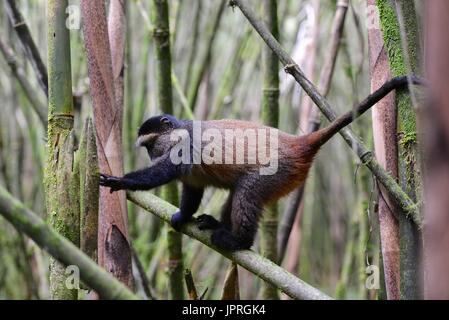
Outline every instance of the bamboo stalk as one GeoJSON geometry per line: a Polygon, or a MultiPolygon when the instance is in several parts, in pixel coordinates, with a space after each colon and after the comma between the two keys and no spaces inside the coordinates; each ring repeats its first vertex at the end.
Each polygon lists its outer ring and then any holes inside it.
{"type": "MultiPolygon", "coordinates": [[[[48,44],[49,88],[47,162],[45,173],[45,183],[47,210],[51,225],[56,231],[79,247],[79,179],[76,166],[72,165],[74,161],[75,139],[73,128],[74,118],[71,79],[70,46],[70,32],[65,26],[65,10],[69,1],[48,0],[48,44]]],[[[78,290],[66,286],[67,277],[64,266],[53,258],[50,262],[50,291],[52,299],[77,299],[78,290]]]]}
{"type": "MultiPolygon", "coordinates": [[[[173,114],[173,102],[172,83],[171,79],[172,75],[170,38],[169,17],[169,10],[167,0],[153,0],[153,13],[154,27],[153,36],[155,41],[156,57],[157,100],[162,112],[168,114],[173,114]]],[[[170,294],[172,299],[179,300],[184,299],[184,284],[183,265],[182,242],[182,234],[177,232],[173,229],[169,227],[167,233],[169,268],[168,272],[169,276],[169,280],[170,294]]],[[[173,204],[179,203],[177,186],[174,181],[162,188],[163,198],[173,204]]]]}
{"type": "Polygon", "coordinates": [[[198,46],[198,42],[200,26],[202,10],[202,1],[196,1],[197,6],[196,9],[193,28],[193,32],[192,39],[190,45],[190,50],[187,62],[187,69],[185,73],[185,78],[183,88],[184,88],[184,92],[188,92],[194,63],[195,63],[195,58],[197,55],[198,46]]]}
{"type": "MultiPolygon", "coordinates": [[[[380,15],[380,21],[392,76],[402,76],[411,72],[415,73],[419,72],[419,62],[418,53],[420,49],[415,9],[413,1],[407,0],[395,1],[396,6],[385,0],[376,0],[380,15]],[[408,46],[403,45],[402,41],[406,42],[408,46]]],[[[419,150],[417,139],[416,117],[412,103],[413,90],[409,96],[406,92],[395,93],[398,116],[398,128],[401,133],[399,140],[399,179],[402,187],[413,201],[421,202],[421,180],[419,150]]],[[[398,215],[400,239],[400,299],[418,299],[423,296],[421,280],[420,253],[422,245],[420,232],[409,220],[400,215],[398,215]]]]}
{"type": "MultiPolygon", "coordinates": [[[[383,268],[385,280],[386,296],[391,300],[398,300],[400,297],[400,271],[399,228],[398,222],[395,216],[394,206],[390,199],[389,194],[385,192],[382,186],[379,187],[378,212],[383,268]]],[[[373,124],[373,133],[376,157],[381,165],[396,179],[398,178],[398,159],[396,106],[395,101],[395,93],[380,101],[372,110],[373,124]]],[[[384,43],[380,29],[373,28],[368,31],[368,39],[370,50],[371,91],[375,91],[383,82],[391,76],[387,53],[384,47],[384,43]]],[[[375,0],[368,0],[367,5],[374,5],[375,0]]]]}
{"type": "MultiPolygon", "coordinates": [[[[264,78],[262,104],[262,112],[261,117],[263,122],[269,126],[274,127],[278,127],[279,119],[279,63],[275,54],[266,46],[263,51],[264,63],[264,78]]],[[[267,209],[261,221],[261,239],[262,255],[272,261],[276,262],[278,257],[277,252],[278,204],[272,204],[267,209]]],[[[277,8],[277,0],[263,0],[264,16],[268,27],[275,38],[279,37],[278,17],[277,8]]],[[[262,286],[262,295],[264,299],[280,299],[276,287],[264,282],[262,286]]]]}
{"type": "MultiPolygon", "coordinates": [[[[99,166],[101,172],[117,176],[123,176],[122,134],[121,130],[123,113],[122,105],[117,104],[116,93],[116,82],[113,77],[121,74],[120,61],[122,40],[117,39],[114,51],[116,60],[112,61],[107,23],[105,2],[101,1],[81,0],[81,11],[83,15],[83,29],[88,65],[88,71],[90,82],[90,90],[93,104],[94,122],[97,139],[99,166]]],[[[99,212],[98,257],[99,264],[132,289],[133,281],[131,261],[132,257],[128,239],[127,212],[125,193],[119,192],[111,193],[104,188],[100,189],[99,212]]],[[[112,16],[118,19],[117,24],[122,24],[122,18],[120,13],[112,16]]],[[[116,4],[113,10],[121,10],[120,4],[116,4]]],[[[119,38],[121,31],[116,30],[119,38]]]]}
{"type": "Polygon", "coordinates": [[[226,0],[221,0],[218,10],[215,16],[212,24],[212,28],[206,42],[207,43],[207,47],[203,57],[200,63],[200,67],[198,71],[192,75],[190,82],[193,83],[189,86],[188,95],[189,109],[195,112],[195,108],[200,86],[207,69],[210,65],[211,60],[212,56],[212,51],[213,47],[220,23],[226,4],[226,0]]]}

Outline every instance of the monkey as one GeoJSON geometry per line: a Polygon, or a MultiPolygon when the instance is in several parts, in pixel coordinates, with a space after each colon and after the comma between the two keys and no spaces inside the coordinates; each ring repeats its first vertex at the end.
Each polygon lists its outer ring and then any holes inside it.
{"type": "MultiPolygon", "coordinates": [[[[210,215],[201,215],[195,220],[200,230],[212,230],[211,243],[218,248],[230,251],[248,249],[253,245],[261,216],[265,206],[276,201],[304,183],[314,159],[320,148],[339,131],[351,123],[393,90],[408,88],[409,82],[416,85],[422,85],[424,81],[415,76],[409,77],[404,76],[391,79],[352,110],[342,115],[320,130],[304,135],[293,135],[253,122],[238,120],[215,120],[201,121],[200,134],[209,130],[215,134],[226,136],[226,131],[233,131],[252,129],[262,133],[256,137],[265,139],[260,146],[268,146],[267,135],[272,132],[277,133],[277,170],[271,174],[262,174],[260,168],[267,166],[257,159],[247,163],[235,163],[236,155],[231,155],[231,163],[216,163],[212,161],[195,161],[194,156],[200,153],[191,139],[187,141],[185,149],[179,148],[180,138],[173,140],[173,132],[183,132],[189,137],[195,136],[194,127],[195,123],[191,120],[182,120],[167,114],[151,117],[139,127],[136,146],[145,147],[152,163],[149,167],[117,177],[104,174],[100,174],[100,186],[110,187],[110,192],[121,190],[149,190],[178,179],[182,184],[182,193],[179,210],[171,217],[171,226],[179,232],[183,225],[190,221],[200,206],[205,188],[210,186],[229,190],[229,195],[222,209],[220,222],[210,215]],[[172,160],[181,154],[186,161],[172,160]]],[[[220,138],[215,140],[211,153],[221,159],[229,151],[235,151],[234,139],[230,142],[220,138]]],[[[249,151],[250,142],[248,137],[244,142],[244,151],[248,157],[254,156],[255,150],[249,151]]],[[[202,149],[207,147],[210,139],[201,139],[200,144],[202,149]]]]}

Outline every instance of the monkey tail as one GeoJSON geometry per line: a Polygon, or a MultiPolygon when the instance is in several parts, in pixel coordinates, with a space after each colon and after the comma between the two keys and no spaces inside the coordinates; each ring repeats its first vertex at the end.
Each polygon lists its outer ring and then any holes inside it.
{"type": "Polygon", "coordinates": [[[343,128],[350,124],[382,99],[392,91],[402,89],[408,89],[408,84],[420,85],[424,85],[427,83],[421,78],[413,75],[411,76],[406,76],[396,77],[383,84],[380,88],[370,95],[352,110],[344,114],[332,121],[330,125],[324,128],[309,134],[307,138],[309,143],[312,147],[319,148],[343,128]]]}

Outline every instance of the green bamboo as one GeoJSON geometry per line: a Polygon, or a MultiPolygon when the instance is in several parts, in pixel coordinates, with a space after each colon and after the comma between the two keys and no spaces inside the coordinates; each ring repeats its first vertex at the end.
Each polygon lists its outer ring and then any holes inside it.
{"type": "MultiPolygon", "coordinates": [[[[278,127],[279,117],[279,63],[275,54],[266,46],[263,51],[264,71],[263,69],[264,77],[262,104],[262,121],[269,126],[274,127],[278,127]]],[[[261,222],[261,243],[263,256],[273,261],[277,261],[277,240],[278,218],[278,208],[276,203],[267,207],[261,222]]],[[[277,0],[264,0],[263,4],[265,20],[268,28],[275,38],[279,37],[277,5],[277,0]]],[[[263,292],[262,294],[264,299],[279,299],[277,288],[265,282],[262,287],[263,292]]]]}
{"type": "MultiPolygon", "coordinates": [[[[419,73],[419,60],[418,56],[420,51],[417,20],[414,3],[412,0],[404,0],[396,1],[397,7],[393,6],[389,0],[378,0],[377,5],[379,9],[381,26],[389,60],[392,76],[401,76],[411,73],[419,73]],[[398,13],[402,14],[399,18],[403,19],[405,35],[402,33],[398,17],[398,13]],[[404,47],[401,37],[405,37],[408,48],[404,47]]],[[[416,125],[416,118],[411,97],[406,91],[396,93],[396,101],[398,108],[398,127],[401,133],[399,143],[399,173],[401,186],[407,193],[411,199],[420,203],[420,188],[421,180],[416,125]]],[[[420,252],[422,245],[420,232],[413,223],[401,215],[399,219],[400,245],[401,299],[419,299],[423,297],[422,287],[420,283],[420,252]]]]}
{"type": "MultiPolygon", "coordinates": [[[[72,92],[70,54],[70,34],[65,25],[66,16],[65,11],[68,5],[68,1],[48,0],[48,61],[49,83],[48,132],[47,157],[47,162],[45,174],[45,183],[47,210],[51,225],[55,230],[75,244],[75,246],[79,246],[79,202],[77,189],[79,185],[73,165],[73,154],[75,146],[75,140],[73,130],[74,121],[72,92]]],[[[77,299],[78,289],[69,289],[66,285],[67,277],[65,273],[65,267],[53,258],[50,263],[50,291],[52,299],[77,299]]]]}
{"type": "Polygon", "coordinates": [[[226,103],[225,99],[229,96],[234,97],[234,92],[239,83],[243,68],[243,64],[247,57],[245,55],[249,50],[258,53],[260,47],[255,43],[251,37],[251,29],[247,28],[242,36],[237,40],[237,44],[233,50],[234,54],[227,65],[220,80],[220,82],[214,102],[212,111],[210,112],[211,116],[211,119],[216,119],[222,116],[223,111],[222,108],[226,103]]]}
{"type": "MultiPolygon", "coordinates": [[[[153,15],[154,27],[153,36],[155,41],[156,57],[157,99],[159,108],[166,114],[173,114],[173,102],[172,83],[171,79],[172,75],[170,43],[169,12],[168,4],[166,0],[153,0],[153,15]]],[[[185,295],[184,288],[183,261],[182,252],[182,234],[177,232],[170,227],[167,232],[169,268],[169,277],[170,297],[177,300],[184,299],[185,295]]],[[[169,202],[176,205],[179,201],[178,196],[177,184],[173,182],[163,187],[163,198],[169,202]]]]}
{"type": "Polygon", "coordinates": [[[207,47],[204,55],[201,60],[199,69],[190,77],[190,75],[186,75],[191,78],[190,79],[191,84],[189,84],[187,92],[188,92],[189,109],[193,111],[195,110],[199,89],[204,76],[210,64],[212,56],[212,51],[220,23],[227,1],[225,0],[221,0],[220,5],[212,23],[212,28],[208,36],[207,42],[207,47]]]}
{"type": "Polygon", "coordinates": [[[350,276],[351,272],[353,269],[352,267],[354,258],[355,238],[355,232],[357,225],[356,220],[356,216],[360,210],[355,210],[352,212],[352,216],[349,217],[350,221],[348,228],[348,234],[345,249],[340,278],[337,284],[335,291],[335,295],[336,299],[342,299],[347,298],[350,276]]]}
{"type": "Polygon", "coordinates": [[[189,86],[190,85],[189,81],[191,80],[191,76],[196,56],[197,56],[198,45],[198,41],[200,32],[200,26],[202,10],[202,1],[196,1],[196,6],[197,4],[195,15],[193,29],[193,33],[190,44],[190,49],[187,62],[185,75],[183,89],[184,87],[184,92],[188,92],[189,86]]]}

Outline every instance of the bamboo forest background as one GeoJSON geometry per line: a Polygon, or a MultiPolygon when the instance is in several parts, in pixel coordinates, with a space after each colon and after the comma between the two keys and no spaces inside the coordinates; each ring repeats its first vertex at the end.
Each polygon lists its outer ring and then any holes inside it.
{"type": "MultiPolygon", "coordinates": [[[[379,220],[377,215],[379,191],[372,175],[338,135],[323,147],[310,174],[303,196],[304,201],[298,207],[296,192],[280,201],[277,208],[279,216],[278,238],[282,240],[291,210],[297,213],[286,248],[279,247],[284,255],[279,265],[331,297],[343,299],[386,299],[380,251],[379,220]],[[380,288],[368,289],[366,282],[372,271],[369,266],[380,267],[380,288]]],[[[196,119],[232,118],[261,121],[264,80],[263,52],[266,46],[238,8],[229,8],[228,1],[216,0],[168,0],[172,71],[173,112],[176,116],[191,117],[191,109],[196,119]]],[[[46,163],[46,111],[42,120],[35,110],[47,110],[47,98],[24,51],[2,3],[0,7],[0,41],[12,50],[15,68],[20,68],[30,87],[28,93],[11,72],[11,62],[0,57],[0,184],[40,217],[46,219],[44,176],[46,163]]],[[[124,69],[123,152],[125,173],[148,165],[146,151],[133,148],[138,128],[144,119],[162,112],[158,99],[158,69],[157,46],[152,29],[158,21],[151,1],[126,1],[126,40],[124,69]]],[[[331,31],[337,8],[337,1],[302,0],[278,0],[279,41],[313,82],[318,84],[334,35],[331,31]]],[[[133,290],[141,297],[163,299],[175,297],[173,283],[173,257],[167,247],[172,239],[167,233],[173,232],[167,224],[128,201],[128,232],[133,255],[133,290]]],[[[327,98],[341,115],[371,92],[366,1],[349,1],[336,62],[327,98]]],[[[49,255],[23,234],[16,231],[4,218],[0,217],[0,299],[46,299],[51,297],[49,279],[49,255]]],[[[180,281],[184,282],[184,269],[189,269],[199,295],[204,294],[204,299],[220,299],[230,263],[227,258],[197,241],[183,235],[182,240],[183,263],[180,281]]],[[[74,26],[70,31],[71,73],[74,100],[74,128],[79,141],[87,118],[93,116],[82,19],[79,27],[74,26]]],[[[308,131],[312,103],[279,63],[280,96],[279,101],[279,128],[286,132],[303,134],[308,131]]],[[[27,24],[42,59],[47,64],[47,36],[46,1],[15,1],[27,24]]],[[[266,298],[267,292],[263,281],[239,266],[239,294],[242,299],[266,298]]],[[[351,127],[370,150],[374,149],[371,113],[369,112],[351,127]]],[[[226,192],[208,189],[199,211],[217,214],[225,200],[226,192]]],[[[258,14],[262,14],[262,1],[247,1],[258,14]]],[[[178,297],[185,298],[189,296],[184,284],[180,284],[184,293],[178,293],[178,297]]],[[[157,189],[153,193],[162,197],[167,191],[157,189]]],[[[260,253],[260,233],[254,249],[260,253]]],[[[80,8],[80,1],[69,1],[71,5],[80,8]]]]}

